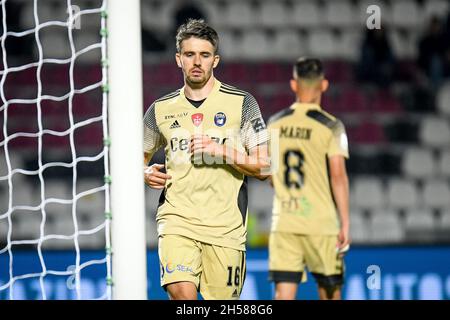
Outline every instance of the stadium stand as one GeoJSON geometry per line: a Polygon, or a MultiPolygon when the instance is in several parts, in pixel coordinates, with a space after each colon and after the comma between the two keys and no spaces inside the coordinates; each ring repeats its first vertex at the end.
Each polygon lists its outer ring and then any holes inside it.
{"type": "MultiPolygon", "coordinates": [[[[436,14],[444,19],[449,9],[449,2],[440,0],[420,1],[370,1],[366,0],[312,1],[239,1],[202,0],[196,1],[205,11],[210,22],[218,29],[221,38],[220,49],[223,59],[216,72],[219,79],[239,86],[255,95],[266,118],[290,104],[293,98],[288,86],[293,59],[301,55],[313,55],[325,60],[325,71],[332,85],[324,98],[324,108],[337,116],[345,123],[349,135],[350,157],[347,166],[350,174],[352,214],[352,236],[355,243],[389,243],[442,241],[439,230],[450,231],[450,86],[449,80],[436,89],[427,85],[427,80],[416,65],[418,41],[429,18],[436,14]],[[369,4],[378,4],[382,10],[382,20],[389,28],[387,32],[396,58],[396,66],[390,86],[385,87],[359,81],[356,72],[369,4]]],[[[153,0],[142,2],[142,24],[167,36],[167,51],[159,53],[145,52],[143,69],[145,110],[155,98],[180,87],[182,81],[180,73],[173,60],[171,15],[173,8],[171,1],[153,0]]],[[[259,216],[263,232],[269,231],[272,200],[270,185],[250,181],[250,213],[259,216]]],[[[36,96],[36,68],[9,76],[5,84],[6,95],[32,98],[36,96]]],[[[36,124],[27,120],[36,118],[36,105],[11,107],[8,116],[8,134],[26,129],[31,132],[37,130],[36,124]]],[[[44,125],[54,130],[66,130],[68,126],[67,102],[43,101],[44,125]]],[[[70,56],[66,34],[56,28],[40,36],[46,50],[43,55],[54,58],[66,58],[70,56]]],[[[88,53],[79,57],[76,62],[79,67],[75,79],[75,88],[81,88],[99,80],[100,67],[92,65],[99,57],[88,53]]],[[[97,106],[101,90],[90,95],[75,96],[73,109],[75,122],[101,113],[97,106]]],[[[52,66],[52,72],[46,72],[47,77],[43,78],[44,90],[63,93],[68,84],[68,66],[52,66]]],[[[88,154],[101,140],[101,126],[92,125],[76,132],[77,149],[88,154]]],[[[19,138],[9,143],[29,171],[35,168],[37,160],[29,156],[36,143],[33,139],[19,138]]],[[[35,195],[40,191],[32,189],[30,180],[17,178],[17,183],[22,183],[21,187],[15,189],[14,202],[22,204],[36,203],[35,195]]],[[[70,154],[60,149],[66,142],[54,137],[48,138],[48,158],[70,161],[70,154]]],[[[80,189],[87,188],[94,174],[100,171],[100,162],[80,166],[80,189]]],[[[80,199],[79,208],[83,229],[93,225],[85,201],[100,207],[103,199],[99,198],[80,199]]],[[[64,176],[63,172],[53,174],[55,181],[48,184],[46,190],[62,198],[70,196],[69,191],[59,178],[64,176]]],[[[155,227],[153,214],[159,194],[147,188],[147,224],[150,229],[155,227]]],[[[44,22],[49,16],[63,16],[56,1],[42,2],[40,17],[44,22]]],[[[62,208],[49,208],[49,233],[55,226],[52,217],[57,214],[66,217],[57,223],[70,225],[70,212],[62,208]]],[[[30,4],[22,9],[22,25],[27,28],[35,27],[30,4]]],[[[76,42],[83,46],[93,43],[96,35],[84,32],[76,35],[76,42]]],[[[17,234],[29,238],[35,230],[17,219],[17,234]]],[[[0,203],[5,203],[6,185],[0,183],[0,203]]],[[[156,234],[147,240],[149,245],[156,245],[156,234]]],[[[4,124],[4,114],[0,113],[0,126],[4,124]]],[[[83,245],[93,245],[88,240],[83,245]]],[[[34,58],[37,53],[36,47],[33,51],[34,58]]]]}

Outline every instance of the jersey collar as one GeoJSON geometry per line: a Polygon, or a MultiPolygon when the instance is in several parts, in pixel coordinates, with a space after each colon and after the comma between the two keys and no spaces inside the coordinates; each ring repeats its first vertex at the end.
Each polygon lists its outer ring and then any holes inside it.
{"type": "Polygon", "coordinates": [[[296,103],[292,104],[290,108],[292,109],[307,110],[315,109],[316,110],[321,110],[321,106],[317,104],[311,103],[306,103],[294,102],[296,103]]]}
{"type": "MultiPolygon", "coordinates": [[[[218,92],[221,86],[221,82],[215,78],[214,79],[214,83],[213,87],[211,91],[206,98],[204,102],[205,103],[208,99],[209,97],[218,92]]],[[[186,85],[184,85],[180,90],[180,96],[186,100],[187,101],[185,94],[185,89],[186,85]]]]}

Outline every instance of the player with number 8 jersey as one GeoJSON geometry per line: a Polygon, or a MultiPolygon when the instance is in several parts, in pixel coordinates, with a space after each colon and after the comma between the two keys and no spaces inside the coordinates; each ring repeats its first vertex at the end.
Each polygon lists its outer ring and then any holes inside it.
{"type": "Polygon", "coordinates": [[[328,82],[324,77],[322,64],[318,59],[302,58],[296,62],[293,73],[294,77],[290,82],[292,91],[296,94],[296,102],[286,109],[269,118],[269,130],[278,133],[278,146],[271,145],[270,151],[277,150],[277,154],[271,154],[272,162],[277,156],[278,170],[272,174],[272,182],[275,190],[271,233],[269,240],[269,278],[276,283],[276,299],[295,299],[298,284],[304,277],[305,266],[314,274],[319,287],[319,296],[323,299],[339,299],[343,278],[344,268],[342,253],[348,249],[349,239],[348,181],[344,160],[348,157],[348,144],[344,126],[340,120],[323,110],[320,105],[322,93],[328,89],[328,82]]]}

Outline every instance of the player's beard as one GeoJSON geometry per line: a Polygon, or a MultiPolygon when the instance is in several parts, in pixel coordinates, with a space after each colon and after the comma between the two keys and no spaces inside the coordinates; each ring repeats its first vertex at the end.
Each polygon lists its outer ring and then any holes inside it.
{"type": "Polygon", "coordinates": [[[191,76],[188,74],[186,77],[186,82],[191,88],[195,89],[199,89],[205,86],[206,84],[209,80],[212,74],[212,70],[207,70],[209,71],[205,71],[203,76],[199,77],[195,77],[191,76]]]}

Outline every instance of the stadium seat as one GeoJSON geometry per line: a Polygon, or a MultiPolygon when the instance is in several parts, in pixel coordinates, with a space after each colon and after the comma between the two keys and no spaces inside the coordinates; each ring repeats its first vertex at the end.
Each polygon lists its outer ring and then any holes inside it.
{"type": "Polygon", "coordinates": [[[424,183],[423,190],[423,197],[424,205],[429,208],[438,209],[445,209],[450,208],[450,188],[449,184],[447,180],[428,180],[424,183]]]}
{"type": "Polygon", "coordinates": [[[446,210],[442,212],[441,213],[438,226],[442,229],[450,230],[450,210],[446,210]]]}
{"type": "Polygon", "coordinates": [[[389,207],[396,209],[407,209],[414,208],[420,203],[419,194],[417,187],[413,181],[409,180],[405,180],[398,178],[393,178],[389,180],[387,190],[389,207]]]}
{"type": "Polygon", "coordinates": [[[354,18],[356,15],[356,11],[349,0],[339,0],[335,1],[326,1],[323,9],[324,13],[324,23],[330,27],[341,28],[354,26],[353,25],[358,22],[354,18]]]}
{"type": "Polygon", "coordinates": [[[97,192],[88,194],[84,196],[80,197],[81,193],[100,187],[103,185],[102,181],[99,179],[79,179],[77,183],[76,194],[77,192],[77,204],[76,202],[77,210],[77,214],[83,215],[87,215],[88,220],[92,212],[104,212],[105,208],[104,195],[104,191],[97,192]]]}
{"type": "Polygon", "coordinates": [[[150,220],[148,217],[146,220],[146,243],[147,247],[155,248],[158,244],[157,228],[155,218],[151,216],[150,220]]]}
{"type": "MultiPolygon", "coordinates": [[[[86,32],[84,33],[77,34],[74,40],[77,53],[81,51],[94,44],[98,44],[101,40],[99,34],[86,32]]],[[[101,48],[99,47],[90,50],[81,54],[77,56],[76,63],[90,63],[94,64],[99,62],[101,58],[101,48]]]]}
{"type": "Polygon", "coordinates": [[[405,229],[409,231],[410,230],[416,231],[417,230],[432,230],[436,226],[432,211],[428,209],[411,209],[407,211],[405,221],[405,229]]]}
{"type": "Polygon", "coordinates": [[[78,240],[80,247],[91,249],[97,249],[97,250],[105,247],[105,233],[104,229],[102,229],[95,233],[90,235],[80,235],[78,236],[78,240]]]}
{"type": "Polygon", "coordinates": [[[420,13],[422,9],[418,7],[417,1],[403,0],[397,0],[392,2],[392,21],[394,27],[407,28],[417,28],[421,27],[423,21],[420,13]]]}
{"type": "Polygon", "coordinates": [[[34,240],[39,239],[40,233],[40,224],[42,220],[42,216],[40,211],[23,211],[19,212],[13,212],[12,217],[12,234],[11,236],[12,240],[34,240]]]}
{"type": "MultiPolygon", "coordinates": [[[[46,28],[40,31],[40,41],[42,45],[43,53],[43,58],[48,59],[69,59],[72,55],[71,53],[69,39],[67,35],[67,31],[62,28],[58,28],[50,27],[51,28],[46,28]]],[[[36,54],[38,54],[37,50],[39,49],[35,45],[36,54]]]]}
{"type": "Polygon", "coordinates": [[[439,111],[440,112],[444,115],[450,116],[450,81],[448,81],[440,88],[436,98],[437,107],[439,111]]]}
{"type": "Polygon", "coordinates": [[[338,38],[338,44],[337,53],[336,57],[350,62],[356,62],[359,60],[361,51],[360,49],[361,45],[362,37],[363,36],[361,30],[352,28],[352,29],[346,28],[348,29],[343,29],[338,38]]]}
{"type": "Polygon", "coordinates": [[[396,243],[401,242],[404,238],[404,231],[401,222],[400,218],[395,210],[384,210],[383,209],[372,212],[371,218],[370,231],[370,237],[372,242],[377,243],[396,243]]]}
{"type": "Polygon", "coordinates": [[[359,210],[352,209],[350,213],[350,236],[353,243],[365,243],[370,239],[370,235],[368,223],[364,217],[363,212],[359,210]]]}
{"type": "Polygon", "coordinates": [[[450,4],[449,4],[448,0],[428,0],[423,3],[424,7],[423,11],[425,14],[425,20],[428,21],[431,17],[436,15],[440,17],[441,18],[445,18],[446,15],[450,8],[450,4]]]}
{"type": "MultiPolygon", "coordinates": [[[[7,241],[7,236],[9,228],[9,224],[7,218],[3,218],[5,219],[0,219],[0,243],[5,244],[7,241]]],[[[0,194],[0,200],[2,200],[2,196],[0,194]]],[[[0,211],[0,216],[3,212],[0,211]]],[[[2,248],[3,250],[3,246],[2,244],[2,248]]],[[[0,205],[1,207],[1,203],[0,205]]]]}
{"type": "Polygon", "coordinates": [[[402,170],[405,175],[412,178],[426,178],[434,176],[436,173],[436,166],[435,161],[433,155],[431,151],[427,149],[421,149],[413,147],[407,150],[404,154],[402,160],[402,170]]]}
{"type": "Polygon", "coordinates": [[[243,43],[240,38],[234,32],[230,31],[223,31],[220,36],[219,52],[224,58],[228,62],[242,59],[242,49],[243,43]]]}
{"type": "Polygon", "coordinates": [[[60,235],[69,236],[74,234],[75,230],[73,219],[73,217],[70,211],[67,211],[63,213],[62,212],[58,212],[58,214],[54,214],[53,216],[54,220],[52,224],[49,226],[48,230],[46,230],[47,234],[60,235]]]}
{"type": "Polygon", "coordinates": [[[73,199],[72,195],[70,191],[68,183],[62,180],[47,180],[45,183],[45,199],[48,199],[52,198],[64,200],[69,200],[73,199]]]}
{"type": "MultiPolygon", "coordinates": [[[[201,8],[204,10],[206,17],[206,21],[211,24],[214,28],[226,28],[232,26],[227,25],[226,16],[224,13],[227,9],[225,7],[227,3],[226,2],[222,3],[219,1],[202,0],[198,2],[201,4],[201,8]]],[[[222,35],[222,31],[218,34],[222,35]]]]}
{"type": "Polygon", "coordinates": [[[319,57],[320,58],[327,59],[335,57],[337,53],[338,44],[338,40],[334,34],[329,30],[325,29],[319,30],[314,29],[308,33],[306,41],[309,53],[313,56],[319,57]]]}
{"type": "Polygon", "coordinates": [[[145,201],[146,207],[145,205],[146,211],[146,216],[150,219],[155,219],[156,213],[158,207],[159,199],[161,194],[160,190],[151,189],[150,187],[146,187],[145,190],[145,201]]]}
{"type": "Polygon", "coordinates": [[[291,11],[287,9],[283,2],[265,0],[260,3],[259,15],[257,17],[258,25],[263,27],[272,28],[280,28],[285,26],[289,23],[291,11]]]}
{"type": "Polygon", "coordinates": [[[228,3],[226,8],[223,13],[225,17],[225,22],[228,27],[237,28],[250,28],[256,25],[257,21],[256,11],[251,2],[247,1],[234,1],[228,3]]]}
{"type": "MultiPolygon", "coordinates": [[[[23,183],[23,181],[21,182],[20,187],[15,187],[16,184],[13,184],[12,206],[37,206],[41,203],[39,194],[35,192],[35,190],[28,184],[23,183]]],[[[17,186],[20,184],[18,183],[17,182],[17,186]]]]}
{"type": "Polygon", "coordinates": [[[450,125],[448,120],[444,118],[440,118],[433,116],[429,116],[423,119],[419,131],[419,135],[421,142],[432,147],[448,146],[450,143],[450,125]]]}
{"type": "Polygon", "coordinates": [[[439,157],[438,162],[439,174],[445,177],[449,178],[450,176],[450,150],[448,149],[446,150],[442,150],[439,157]]]}
{"type": "Polygon", "coordinates": [[[259,214],[262,212],[265,213],[271,213],[272,209],[272,205],[274,192],[272,187],[268,183],[255,180],[256,179],[250,179],[248,188],[249,192],[249,202],[248,206],[250,211],[259,214]]]}
{"type": "Polygon", "coordinates": [[[292,29],[278,29],[276,33],[274,38],[273,47],[271,51],[273,57],[280,60],[286,60],[291,63],[297,58],[307,52],[307,48],[305,48],[305,43],[303,38],[299,33],[292,29]]]}
{"type": "Polygon", "coordinates": [[[381,180],[377,178],[373,177],[359,177],[352,183],[353,187],[353,194],[354,204],[356,208],[363,209],[369,209],[371,210],[385,207],[386,202],[386,198],[381,180]]]}
{"type": "MultiPolygon", "coordinates": [[[[2,187],[0,187],[0,216],[4,214],[8,211],[9,199],[9,193],[6,184],[7,183],[3,184],[2,182],[2,187]],[[4,184],[5,186],[4,188],[3,186],[4,184]]],[[[1,225],[2,221],[0,218],[0,223],[1,225]]],[[[1,235],[1,231],[0,233],[1,235]]]]}
{"type": "Polygon", "coordinates": [[[317,27],[322,25],[323,19],[323,15],[321,10],[317,1],[311,1],[296,1],[293,3],[292,20],[292,24],[294,27],[305,28],[317,27]]]}
{"type": "Polygon", "coordinates": [[[243,34],[242,41],[242,58],[252,60],[257,60],[272,59],[272,42],[268,38],[265,32],[257,30],[252,30],[243,34]]]}
{"type": "Polygon", "coordinates": [[[163,31],[164,30],[170,30],[172,27],[173,20],[173,15],[172,13],[174,8],[175,2],[171,1],[162,1],[158,2],[142,1],[141,10],[141,18],[143,27],[150,29],[163,31]]]}
{"type": "MultiPolygon", "coordinates": [[[[39,24],[54,20],[55,21],[59,20],[65,22],[67,18],[67,12],[64,16],[58,15],[52,4],[48,2],[44,2],[39,4],[38,9],[38,14],[39,24]]],[[[21,14],[21,23],[25,29],[20,31],[22,31],[30,29],[35,27],[36,23],[34,16],[34,2],[25,2],[21,14]]],[[[18,29],[14,31],[19,31],[18,29]]]]}

